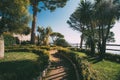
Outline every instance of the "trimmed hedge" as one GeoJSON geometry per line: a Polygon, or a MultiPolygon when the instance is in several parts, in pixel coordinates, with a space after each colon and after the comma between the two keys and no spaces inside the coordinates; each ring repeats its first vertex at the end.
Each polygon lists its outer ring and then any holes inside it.
{"type": "Polygon", "coordinates": [[[85,60],[83,59],[86,58],[86,55],[83,53],[74,52],[70,50],[65,49],[61,49],[60,51],[59,49],[59,52],[68,57],[75,63],[78,69],[80,74],[78,75],[80,75],[80,79],[83,80],[99,80],[97,74],[96,76],[96,71],[92,69],[91,65],[85,60]]]}

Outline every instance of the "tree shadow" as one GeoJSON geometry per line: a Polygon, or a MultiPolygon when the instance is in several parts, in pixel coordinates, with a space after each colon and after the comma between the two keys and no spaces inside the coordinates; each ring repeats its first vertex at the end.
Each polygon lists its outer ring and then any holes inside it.
{"type": "Polygon", "coordinates": [[[54,66],[53,70],[57,69],[64,68],[65,70],[62,74],[55,77],[50,80],[57,78],[56,79],[60,77],[62,77],[62,78],[58,80],[65,80],[63,79],[68,80],[76,80],[75,72],[73,67],[71,63],[65,58],[58,53],[52,54],[53,57],[61,59],[57,61],[52,61],[51,64],[53,68],[54,66]],[[64,74],[65,71],[66,74],[64,74]]]}
{"type": "Polygon", "coordinates": [[[115,80],[120,80],[120,70],[117,76],[117,79],[115,80]]]}
{"type": "Polygon", "coordinates": [[[0,80],[31,80],[39,75],[39,73],[41,69],[40,70],[39,66],[40,68],[39,63],[36,62],[31,60],[23,60],[19,61],[14,61],[0,62],[0,80]]]}
{"type": "Polygon", "coordinates": [[[98,56],[96,56],[92,57],[94,56],[89,56],[87,60],[92,63],[94,64],[99,62],[103,60],[98,56]]]}

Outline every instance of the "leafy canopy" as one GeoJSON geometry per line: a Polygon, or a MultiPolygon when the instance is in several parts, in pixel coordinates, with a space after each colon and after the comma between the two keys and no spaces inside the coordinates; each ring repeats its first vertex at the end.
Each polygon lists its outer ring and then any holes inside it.
{"type": "Polygon", "coordinates": [[[28,23],[30,18],[28,17],[30,17],[28,11],[29,0],[0,0],[0,18],[1,16],[0,23],[0,34],[1,34],[6,31],[17,33],[21,32],[20,28],[21,29],[27,27],[28,27],[28,23]]]}

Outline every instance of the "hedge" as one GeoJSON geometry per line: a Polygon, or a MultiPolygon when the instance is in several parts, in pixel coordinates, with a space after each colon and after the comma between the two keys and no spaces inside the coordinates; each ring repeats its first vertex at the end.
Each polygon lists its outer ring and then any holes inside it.
{"type": "Polygon", "coordinates": [[[111,61],[118,62],[120,63],[120,55],[116,54],[106,53],[105,55],[104,53],[104,58],[111,61]]]}
{"type": "Polygon", "coordinates": [[[86,55],[83,53],[74,52],[70,50],[65,49],[61,49],[60,51],[59,49],[59,52],[70,58],[75,64],[77,67],[80,74],[79,75],[81,80],[99,80],[97,74],[96,76],[96,71],[92,69],[91,64],[84,59],[85,57],[86,59],[86,55]]]}

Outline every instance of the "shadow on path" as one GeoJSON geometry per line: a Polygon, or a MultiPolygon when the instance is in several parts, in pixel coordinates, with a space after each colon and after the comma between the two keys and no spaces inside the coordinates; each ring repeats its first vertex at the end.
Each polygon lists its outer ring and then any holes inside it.
{"type": "Polygon", "coordinates": [[[50,55],[51,57],[50,62],[51,60],[51,65],[48,73],[46,77],[45,76],[45,80],[76,80],[75,73],[73,68],[69,61],[68,61],[59,55],[59,53],[54,53],[50,55]]]}

